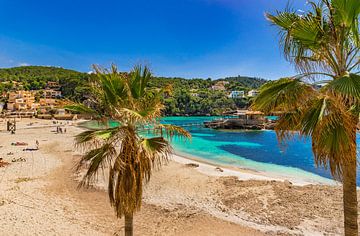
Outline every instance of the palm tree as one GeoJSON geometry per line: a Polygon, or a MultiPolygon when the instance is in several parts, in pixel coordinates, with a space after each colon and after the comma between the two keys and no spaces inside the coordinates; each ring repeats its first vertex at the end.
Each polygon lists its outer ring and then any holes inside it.
{"type": "Polygon", "coordinates": [[[67,109],[91,115],[102,124],[107,124],[110,120],[118,123],[117,127],[109,127],[87,130],[77,135],[75,139],[77,145],[84,148],[85,153],[78,165],[79,169],[87,166],[87,170],[79,186],[89,187],[95,182],[100,171],[108,170],[108,193],[111,205],[114,207],[117,217],[125,216],[125,235],[129,236],[133,235],[133,214],[141,208],[143,184],[149,181],[154,168],[158,168],[167,161],[172,151],[169,141],[165,139],[178,135],[182,137],[190,138],[190,134],[182,128],[170,125],[163,125],[158,122],[163,106],[160,99],[163,90],[151,89],[146,86],[151,78],[151,74],[148,68],[136,67],[128,74],[118,72],[114,65],[111,70],[103,69],[95,66],[96,77],[92,84],[92,95],[89,106],[78,104],[67,106],[67,109]]]}
{"type": "Polygon", "coordinates": [[[330,169],[333,176],[343,182],[344,223],[345,235],[352,236],[358,235],[358,226],[357,219],[358,215],[356,181],[357,154],[356,149],[356,134],[360,111],[360,85],[359,66],[360,62],[359,47],[359,24],[360,0],[321,0],[317,3],[310,2],[310,10],[301,15],[293,10],[278,11],[274,14],[267,14],[267,18],[279,29],[281,46],[287,60],[294,64],[299,74],[289,78],[285,78],[265,84],[260,90],[259,96],[255,99],[253,107],[268,113],[276,111],[282,112],[275,129],[280,141],[285,141],[293,137],[295,133],[312,138],[312,148],[317,165],[322,165],[330,169]]]}

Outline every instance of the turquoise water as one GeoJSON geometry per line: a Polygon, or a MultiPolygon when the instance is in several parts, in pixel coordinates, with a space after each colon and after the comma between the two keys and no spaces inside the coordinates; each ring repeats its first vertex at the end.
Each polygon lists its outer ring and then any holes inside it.
{"type": "MultiPolygon", "coordinates": [[[[310,139],[290,141],[286,147],[280,147],[274,131],[234,131],[216,130],[205,128],[201,126],[193,126],[189,127],[184,127],[193,134],[191,141],[185,141],[174,138],[172,142],[175,150],[178,154],[201,159],[213,163],[250,169],[258,171],[272,173],[278,176],[287,176],[300,178],[315,181],[328,182],[331,177],[330,173],[322,167],[316,167],[311,149],[311,143],[310,139]]],[[[162,123],[172,124],[182,126],[189,124],[200,124],[206,121],[215,119],[217,117],[166,117],[162,119],[162,123]]],[[[358,185],[360,180],[358,176],[358,185]]]]}

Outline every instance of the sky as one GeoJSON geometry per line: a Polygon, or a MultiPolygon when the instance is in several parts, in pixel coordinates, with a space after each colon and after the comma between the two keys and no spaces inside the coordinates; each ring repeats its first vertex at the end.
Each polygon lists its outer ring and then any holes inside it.
{"type": "MultiPolygon", "coordinates": [[[[10,67],[26,65],[34,65],[57,66],[87,72],[91,70],[91,65],[96,64],[107,67],[112,63],[116,63],[121,71],[128,71],[136,64],[148,65],[156,76],[196,78],[219,78],[239,75],[260,77],[267,79],[276,79],[294,74],[293,66],[284,60],[278,42],[277,29],[265,19],[265,12],[273,13],[286,7],[288,0],[135,0],[128,1],[116,0],[38,0],[34,1],[24,0],[0,0],[0,67],[10,67]]],[[[292,0],[293,9],[306,9],[306,0],[292,0]]]]}

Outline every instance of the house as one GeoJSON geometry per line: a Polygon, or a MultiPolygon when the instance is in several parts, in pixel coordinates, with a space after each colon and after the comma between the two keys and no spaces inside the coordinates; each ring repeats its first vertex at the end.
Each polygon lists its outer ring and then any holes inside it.
{"type": "Polygon", "coordinates": [[[229,98],[243,98],[245,96],[245,92],[243,91],[231,91],[230,95],[229,93],[229,98]]]}
{"type": "Polygon", "coordinates": [[[65,109],[57,109],[57,114],[60,115],[65,115],[66,113],[65,109]]]}
{"type": "Polygon", "coordinates": [[[56,90],[60,89],[61,86],[56,82],[48,81],[46,85],[46,88],[51,89],[55,89],[56,90]]]}
{"type": "Polygon", "coordinates": [[[12,92],[9,93],[9,97],[7,105],[7,109],[12,111],[19,110],[24,110],[33,109],[33,105],[35,101],[35,93],[31,91],[27,91],[21,90],[20,91],[12,92]]]}
{"type": "Polygon", "coordinates": [[[39,100],[40,106],[45,107],[55,107],[53,106],[57,105],[57,103],[56,99],[50,98],[42,98],[39,100]]]}
{"type": "Polygon", "coordinates": [[[13,111],[16,110],[15,105],[15,103],[9,103],[8,101],[7,106],[7,110],[13,111]]]}
{"type": "Polygon", "coordinates": [[[250,90],[248,93],[248,97],[254,97],[258,95],[259,94],[257,90],[250,90]]]}
{"type": "Polygon", "coordinates": [[[45,89],[44,91],[43,89],[43,94],[45,98],[60,98],[62,95],[61,91],[50,89],[45,89]]]}
{"type": "Polygon", "coordinates": [[[34,110],[38,109],[40,107],[40,103],[34,103],[31,105],[31,109],[34,110]]]}

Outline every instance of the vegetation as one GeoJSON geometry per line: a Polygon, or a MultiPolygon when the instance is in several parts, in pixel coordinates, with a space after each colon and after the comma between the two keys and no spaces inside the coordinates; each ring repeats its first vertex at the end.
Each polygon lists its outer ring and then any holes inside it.
{"type": "Polygon", "coordinates": [[[320,0],[319,3],[310,2],[312,9],[301,16],[295,11],[288,10],[267,15],[268,19],[279,28],[281,37],[280,42],[284,50],[285,57],[294,64],[301,74],[288,78],[284,78],[264,85],[254,103],[254,107],[265,112],[280,111],[285,112],[280,117],[275,129],[280,140],[285,141],[293,136],[295,130],[302,136],[312,136],[312,147],[316,163],[330,168],[332,175],[343,182],[344,226],[346,236],[353,236],[358,235],[358,211],[356,180],[357,155],[356,150],[356,133],[360,109],[360,87],[359,30],[360,0],[320,0]],[[318,84],[324,84],[320,89],[318,84]]]}
{"type": "Polygon", "coordinates": [[[172,95],[164,96],[164,103],[166,107],[165,111],[165,115],[171,116],[172,115],[221,115],[224,111],[233,110],[237,108],[243,108],[249,105],[249,98],[240,98],[232,99],[227,96],[229,91],[238,90],[244,91],[245,93],[252,89],[258,88],[265,83],[264,79],[237,76],[239,77],[230,77],[216,80],[206,79],[207,80],[199,79],[167,78],[159,77],[154,79],[150,85],[150,86],[159,88],[168,86],[170,85],[173,89],[172,95]],[[224,85],[226,92],[224,91],[210,90],[211,87],[220,81],[225,81],[229,83],[224,85]]]}
{"type": "MultiPolygon", "coordinates": [[[[266,82],[263,79],[238,76],[215,80],[207,79],[190,79],[176,78],[154,77],[149,83],[149,87],[156,88],[164,88],[170,85],[173,89],[172,93],[162,97],[162,100],[166,107],[163,111],[165,115],[218,115],[225,111],[248,106],[249,102],[247,98],[236,99],[228,98],[228,94],[223,91],[213,91],[209,88],[220,81],[228,81],[225,87],[227,91],[238,90],[248,91],[259,87],[266,82]]],[[[46,84],[50,81],[59,83],[63,96],[69,99],[77,101],[83,101],[87,99],[89,95],[89,82],[94,75],[55,67],[32,66],[4,69],[0,69],[0,82],[5,82],[0,84],[0,94],[4,91],[8,91],[15,89],[36,90],[45,88],[46,84]],[[21,82],[20,86],[13,82],[21,82]]]]}
{"type": "Polygon", "coordinates": [[[191,79],[178,78],[160,77],[154,77],[153,81],[148,85],[151,86],[163,87],[170,84],[175,88],[181,87],[181,88],[189,90],[192,89],[196,90],[207,89],[214,85],[220,81],[226,81],[230,83],[224,86],[229,90],[243,90],[257,89],[267,81],[259,78],[249,77],[238,76],[236,77],[228,77],[215,80],[211,80],[210,78],[206,79],[201,79],[197,78],[191,79]]]}
{"type": "Polygon", "coordinates": [[[57,82],[61,86],[61,90],[63,95],[67,98],[75,100],[83,100],[87,95],[89,86],[88,85],[91,75],[84,73],[79,72],[72,70],[65,69],[57,67],[35,66],[25,66],[21,67],[8,68],[0,69],[0,82],[6,82],[4,83],[0,83],[0,94],[4,91],[9,91],[14,89],[35,90],[44,89],[48,81],[57,82]],[[22,85],[18,85],[19,81],[22,85]]]}
{"type": "Polygon", "coordinates": [[[90,107],[80,104],[66,107],[71,110],[91,115],[100,122],[118,121],[119,126],[101,129],[94,129],[83,132],[76,136],[76,143],[85,149],[86,153],[79,162],[78,168],[87,167],[87,171],[81,183],[82,186],[89,186],[95,181],[98,174],[103,168],[109,168],[108,192],[111,203],[118,217],[125,216],[125,235],[129,236],[133,235],[133,214],[141,208],[143,183],[149,182],[153,168],[158,167],[167,160],[172,151],[170,144],[165,138],[170,138],[175,135],[190,138],[190,134],[182,128],[170,125],[161,125],[158,121],[164,107],[161,101],[161,94],[166,90],[158,90],[147,86],[151,79],[151,74],[147,68],[136,67],[129,75],[117,72],[114,65],[110,71],[96,68],[96,76],[92,84],[90,107]],[[140,136],[140,132],[145,126],[149,132],[153,131],[151,137],[140,136]]]}

